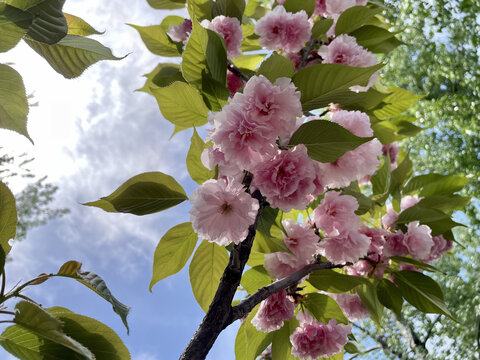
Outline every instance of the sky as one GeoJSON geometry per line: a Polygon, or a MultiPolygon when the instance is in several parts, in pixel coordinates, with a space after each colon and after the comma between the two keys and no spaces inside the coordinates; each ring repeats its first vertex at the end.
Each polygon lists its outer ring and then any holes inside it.
{"type": "MultiPolygon", "coordinates": [[[[145,26],[159,24],[168,13],[150,8],[146,1],[129,2],[117,0],[102,2],[67,0],[64,11],[81,17],[98,30],[106,30],[105,35],[92,37],[112,49],[114,55],[128,57],[119,61],[104,61],[91,66],[80,78],[69,80],[54,72],[45,61],[26,45],[22,43],[8,53],[0,54],[0,63],[10,62],[23,77],[27,92],[38,105],[30,109],[28,130],[35,144],[12,132],[0,129],[0,144],[8,154],[28,153],[36,158],[31,167],[38,176],[48,175],[48,181],[60,186],[53,206],[70,208],[70,214],[29,232],[25,241],[14,243],[11,253],[12,261],[7,264],[7,287],[30,279],[41,273],[56,272],[65,261],[76,260],[83,263],[83,269],[94,272],[103,277],[113,294],[122,302],[132,307],[129,317],[130,333],[128,337],[119,317],[112,310],[110,304],[79,283],[70,279],[56,278],[29,289],[25,294],[46,307],[62,306],[80,314],[96,318],[114,329],[128,346],[134,360],[157,360],[178,358],[203,317],[204,313],[193,298],[188,278],[188,265],[179,273],[155,285],[151,294],[148,289],[151,277],[154,250],[159,240],[170,227],[188,220],[189,203],[185,203],[161,213],[141,217],[125,214],[113,214],[80,204],[108,195],[127,179],[145,171],[161,171],[176,178],[189,195],[196,186],[188,176],[184,162],[192,131],[184,131],[169,140],[174,127],[163,118],[153,97],[144,93],[133,91],[144,85],[142,75],[151,71],[161,61],[171,61],[152,54],[144,47],[137,32],[125,23],[145,26]]],[[[233,359],[234,340],[238,323],[223,331],[207,359],[233,359]]],[[[14,359],[1,348],[0,359],[14,359]]],[[[12,183],[13,191],[19,191],[24,183],[12,183]]]]}

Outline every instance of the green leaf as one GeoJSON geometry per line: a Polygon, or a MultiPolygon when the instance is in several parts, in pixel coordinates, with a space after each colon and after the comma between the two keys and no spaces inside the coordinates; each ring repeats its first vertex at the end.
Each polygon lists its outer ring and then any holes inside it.
{"type": "Polygon", "coordinates": [[[213,2],[210,0],[189,0],[187,3],[187,9],[191,19],[197,19],[199,22],[205,19],[212,20],[212,12],[213,2]]]}
{"type": "Polygon", "coordinates": [[[364,6],[354,6],[344,11],[340,16],[337,21],[335,29],[335,35],[345,34],[350,33],[368,22],[369,20],[382,11],[382,9],[374,9],[364,6]]]}
{"type": "MultiPolygon", "coordinates": [[[[45,310],[50,314],[61,321],[63,324],[63,332],[70,337],[88,348],[94,355],[96,359],[109,360],[126,360],[130,359],[130,353],[118,335],[108,326],[92,318],[74,313],[66,308],[60,307],[53,307],[45,310]]],[[[71,359],[72,357],[65,357],[63,359],[71,359]]]]}
{"type": "Polygon", "coordinates": [[[153,273],[149,288],[152,292],[152,287],[161,280],[167,277],[177,273],[183,268],[195,249],[198,238],[197,234],[194,231],[190,222],[186,222],[181,224],[177,225],[172,228],[162,237],[155,250],[153,265],[153,273]]]}
{"type": "Polygon", "coordinates": [[[274,209],[270,207],[265,207],[262,212],[257,226],[257,230],[261,232],[264,235],[268,237],[272,237],[270,230],[276,219],[279,212],[279,210],[278,209],[274,209]]]}
{"type": "Polygon", "coordinates": [[[196,89],[186,83],[177,81],[168,86],[160,88],[150,89],[156,99],[163,116],[173,124],[182,128],[199,127],[207,123],[208,108],[205,104],[201,95],[196,89]]]}
{"type": "Polygon", "coordinates": [[[380,302],[377,295],[376,287],[369,283],[357,287],[356,291],[360,298],[363,304],[370,314],[373,321],[380,325],[384,310],[383,306],[380,302]]]}
{"type": "Polygon", "coordinates": [[[147,0],[148,3],[152,8],[157,9],[162,9],[171,10],[183,8],[185,7],[186,0],[147,0]]]}
{"type": "Polygon", "coordinates": [[[31,14],[22,11],[14,7],[8,5],[4,3],[0,3],[0,52],[5,52],[16,46],[18,43],[26,33],[28,27],[32,20],[31,14]]]}
{"type": "Polygon", "coordinates": [[[389,280],[383,279],[378,282],[376,287],[378,300],[386,307],[391,310],[396,314],[398,318],[401,318],[401,312],[403,301],[403,299],[399,289],[389,280]]]}
{"type": "Polygon", "coordinates": [[[83,356],[87,359],[95,360],[95,358],[91,351],[76,341],[65,334],[62,330],[62,322],[51,315],[39,306],[27,301],[21,301],[15,305],[16,313],[14,320],[15,323],[41,337],[49,340],[66,347],[83,356]]]}
{"type": "Polygon", "coordinates": [[[423,197],[425,196],[440,195],[447,195],[461,190],[469,181],[469,179],[462,176],[450,175],[444,175],[432,173],[431,174],[421,175],[412,178],[405,187],[403,193],[407,194],[420,189],[419,195],[423,197]]]}
{"type": "Polygon", "coordinates": [[[308,281],[312,285],[319,290],[334,293],[341,293],[349,291],[358,286],[364,284],[369,284],[368,280],[361,277],[347,275],[339,273],[333,270],[319,270],[314,272],[310,274],[308,281]]]}
{"type": "Polygon", "coordinates": [[[172,63],[159,63],[152,72],[144,75],[147,79],[143,87],[137,90],[148,93],[153,95],[152,88],[159,87],[165,87],[177,81],[185,82],[180,70],[180,65],[172,63]]]}
{"type": "Polygon", "coordinates": [[[196,250],[189,267],[189,271],[190,281],[195,299],[202,309],[207,312],[216,292],[221,278],[226,266],[227,266],[229,257],[226,249],[214,243],[204,240],[196,250]]]}
{"type": "Polygon", "coordinates": [[[174,206],[188,199],[183,188],[173,177],[159,172],[147,172],[135,176],[125,182],[111,194],[106,197],[102,197],[101,200],[86,203],[83,205],[99,207],[108,212],[118,212],[129,213],[137,215],[143,215],[150,214],[164,210],[174,206]]]}
{"type": "Polygon", "coordinates": [[[199,184],[203,184],[207,180],[213,178],[216,171],[207,169],[201,162],[201,155],[203,151],[207,147],[200,136],[198,134],[195,127],[191,139],[191,144],[189,150],[187,154],[186,161],[187,169],[192,179],[199,184]]]}
{"type": "Polygon", "coordinates": [[[291,353],[292,345],[290,341],[290,336],[295,330],[299,326],[299,322],[295,317],[290,320],[284,322],[284,326],[280,329],[274,332],[273,333],[272,343],[271,348],[272,359],[279,360],[293,360],[297,359],[291,353]]]}
{"type": "Polygon", "coordinates": [[[26,10],[39,4],[43,2],[45,0],[5,0],[4,2],[7,4],[22,10],[26,10]]]}
{"type": "Polygon", "coordinates": [[[64,13],[68,26],[68,35],[87,36],[94,35],[103,34],[103,32],[99,32],[81,18],[70,14],[64,13]]]}
{"type": "Polygon", "coordinates": [[[28,104],[25,89],[22,78],[18,72],[12,68],[4,64],[0,64],[0,128],[11,130],[23,135],[29,139],[33,143],[27,131],[27,124],[28,104]]]}
{"type": "Polygon", "coordinates": [[[246,69],[250,70],[253,70],[262,62],[265,57],[265,54],[249,54],[247,55],[242,55],[232,60],[232,61],[236,67],[246,69]]]}
{"type": "Polygon", "coordinates": [[[445,233],[454,227],[459,226],[465,226],[452,220],[450,216],[437,209],[431,209],[422,207],[417,204],[401,212],[398,219],[396,223],[399,224],[407,224],[413,221],[419,220],[421,224],[428,225],[432,230],[432,236],[436,236],[445,233]]]}
{"type": "Polygon", "coordinates": [[[399,46],[402,45],[406,45],[405,43],[399,40],[395,37],[392,37],[388,39],[383,41],[382,42],[377,44],[369,45],[368,49],[373,53],[388,53],[394,50],[399,46]]]}
{"type": "Polygon", "coordinates": [[[377,110],[374,110],[374,114],[377,118],[382,120],[394,117],[399,115],[410,108],[413,104],[424,96],[415,95],[408,91],[402,88],[389,88],[390,95],[384,99],[386,105],[377,110]]]}
{"type": "Polygon", "coordinates": [[[108,288],[104,280],[98,275],[89,271],[82,271],[81,269],[82,263],[75,261],[69,261],[62,265],[57,274],[52,275],[57,276],[73,278],[89,288],[111,304],[114,312],[119,315],[127,330],[128,335],[129,330],[127,318],[130,308],[116,299],[108,288]]]}
{"type": "Polygon", "coordinates": [[[258,310],[259,304],[250,313],[240,326],[235,341],[235,360],[255,360],[268,345],[272,342],[274,332],[266,333],[257,330],[251,323],[252,320],[258,310]]]}
{"type": "Polygon", "coordinates": [[[214,2],[212,9],[212,17],[217,17],[215,16],[223,15],[228,17],[237,18],[241,24],[243,15],[245,8],[245,0],[218,0],[214,2]]]}
{"type": "Polygon", "coordinates": [[[295,0],[286,0],[283,5],[286,11],[289,12],[295,13],[304,10],[307,14],[309,18],[313,13],[315,9],[315,0],[305,0],[301,1],[295,0]]]}
{"type": "Polygon", "coordinates": [[[277,78],[284,77],[291,78],[295,71],[293,63],[289,60],[276,52],[273,52],[268,58],[261,63],[260,67],[257,71],[258,75],[262,75],[266,77],[271,83],[275,82],[277,78]]]}
{"type": "Polygon", "coordinates": [[[226,85],[215,80],[208,74],[204,70],[202,73],[202,84],[201,88],[202,90],[202,94],[204,97],[205,103],[210,110],[215,111],[221,111],[222,107],[227,104],[230,93],[226,85]]]}
{"type": "Polygon", "coordinates": [[[263,235],[261,231],[256,232],[256,233],[252,250],[265,254],[277,252],[281,252],[292,253],[286,246],[280,231],[276,226],[272,226],[271,230],[273,231],[275,229],[279,230],[270,237],[263,235]]]}
{"type": "Polygon", "coordinates": [[[390,32],[383,28],[371,25],[365,25],[350,34],[355,37],[359,45],[371,51],[370,48],[375,48],[375,46],[395,36],[398,33],[390,32]]]}
{"type": "Polygon", "coordinates": [[[164,17],[160,25],[165,32],[168,32],[170,28],[171,25],[177,26],[185,22],[185,18],[180,16],[174,15],[171,15],[164,17]]]}
{"type": "Polygon", "coordinates": [[[33,40],[48,44],[54,44],[58,42],[67,35],[68,29],[67,21],[62,11],[65,0],[44,0],[36,5],[27,9],[28,13],[32,14],[33,18],[32,22],[27,31],[27,36],[33,40]]]}
{"type": "Polygon", "coordinates": [[[314,120],[305,123],[299,127],[297,131],[291,137],[289,146],[291,147],[299,144],[303,144],[307,147],[308,154],[311,158],[320,162],[332,162],[336,160],[347,152],[353,150],[359,146],[373,139],[372,137],[359,137],[353,134],[340,125],[330,121],[322,120],[314,120]]]}
{"type": "Polygon", "coordinates": [[[316,39],[321,40],[325,37],[327,32],[331,27],[333,25],[334,21],[333,19],[324,18],[315,22],[312,29],[312,36],[316,39]]]}
{"type": "Polygon", "coordinates": [[[66,78],[74,78],[80,76],[88,67],[101,60],[118,60],[123,59],[114,56],[110,49],[95,40],[79,36],[71,35],[66,35],[63,39],[54,45],[50,45],[30,40],[25,39],[28,45],[32,48],[47,61],[54,70],[66,78]]]}
{"type": "Polygon", "coordinates": [[[393,194],[400,189],[411,175],[413,171],[413,164],[408,155],[406,155],[402,162],[398,166],[396,169],[391,172],[391,179],[390,188],[389,192],[393,194]]]}
{"type": "Polygon", "coordinates": [[[391,180],[390,165],[391,167],[389,155],[385,156],[387,157],[383,157],[383,163],[377,171],[371,178],[372,187],[373,193],[372,199],[382,204],[387,200],[389,192],[391,180]]]}
{"type": "Polygon", "coordinates": [[[439,272],[441,271],[437,268],[429,264],[427,264],[420,260],[413,259],[408,257],[400,256],[393,256],[389,259],[399,264],[401,263],[405,263],[413,265],[418,268],[421,269],[432,272],[439,272]]]}
{"type": "Polygon", "coordinates": [[[361,353],[361,352],[355,344],[356,343],[350,342],[349,341],[346,345],[345,343],[344,350],[347,352],[351,354],[361,353]]]}
{"type": "Polygon", "coordinates": [[[197,21],[193,21],[193,28],[192,33],[186,45],[182,58],[182,73],[184,77],[189,83],[193,84],[201,89],[203,74],[208,74],[210,78],[223,85],[226,85],[226,79],[227,61],[225,43],[222,37],[213,31],[203,28],[197,21]]]}
{"type": "Polygon", "coordinates": [[[182,46],[171,40],[167,35],[164,28],[160,25],[156,25],[148,26],[144,27],[131,24],[126,24],[137,30],[141,37],[144,43],[148,50],[154,54],[167,57],[177,57],[181,56],[181,52],[182,46]]]}
{"type": "Polygon", "coordinates": [[[416,271],[401,271],[399,272],[394,272],[395,280],[402,295],[408,302],[419,310],[428,313],[432,313],[443,314],[456,321],[447,308],[443,300],[443,295],[441,289],[435,281],[429,277],[416,271]]]}
{"type": "Polygon", "coordinates": [[[368,212],[374,206],[374,202],[368,197],[366,196],[362,193],[361,192],[352,190],[348,188],[343,188],[342,191],[342,195],[349,195],[355,197],[359,205],[359,208],[354,212],[358,215],[362,215],[368,212]]]}
{"type": "Polygon", "coordinates": [[[326,324],[332,319],[336,319],[339,323],[348,324],[348,320],[343,313],[339,306],[334,299],[324,294],[315,293],[307,294],[307,300],[303,303],[307,311],[318,321],[326,324]]]}
{"type": "Polygon", "coordinates": [[[349,88],[356,85],[366,86],[372,74],[381,68],[384,64],[380,64],[370,67],[352,67],[339,64],[319,64],[303,68],[291,78],[301,93],[301,99],[303,110],[306,111],[313,110],[327,106],[331,103],[339,103],[348,99],[353,95],[349,88]]]}
{"type": "Polygon", "coordinates": [[[428,196],[420,200],[420,201],[417,205],[421,207],[437,209],[444,212],[449,212],[455,210],[462,210],[467,206],[470,201],[470,197],[465,197],[455,194],[449,195],[436,195],[428,196]]]}
{"type": "Polygon", "coordinates": [[[14,195],[4,183],[0,182],[0,245],[5,255],[9,253],[10,249],[9,240],[14,238],[16,233],[17,221],[17,212],[14,195]]]}
{"type": "Polygon", "coordinates": [[[359,93],[352,92],[350,96],[343,99],[339,103],[340,107],[345,110],[360,110],[364,111],[369,110],[374,108],[382,102],[389,94],[378,91],[371,87],[368,91],[364,92],[357,92],[359,93]]]}
{"type": "Polygon", "coordinates": [[[255,266],[244,273],[241,279],[241,286],[250,294],[254,293],[261,288],[265,287],[272,283],[272,280],[263,266],[255,266]]]}

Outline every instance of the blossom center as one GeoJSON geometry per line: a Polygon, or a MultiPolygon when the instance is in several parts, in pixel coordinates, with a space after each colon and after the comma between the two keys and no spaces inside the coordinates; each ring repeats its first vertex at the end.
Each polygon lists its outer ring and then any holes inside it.
{"type": "Polygon", "coordinates": [[[221,205],[221,213],[224,214],[225,214],[231,211],[232,210],[232,206],[226,202],[225,203],[221,205]]]}

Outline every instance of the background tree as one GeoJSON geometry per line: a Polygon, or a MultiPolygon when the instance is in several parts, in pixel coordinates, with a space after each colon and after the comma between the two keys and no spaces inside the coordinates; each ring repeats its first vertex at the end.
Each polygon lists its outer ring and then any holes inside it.
{"type": "Polygon", "coordinates": [[[405,139],[403,145],[409,150],[417,173],[435,172],[440,173],[453,172],[471,177],[464,192],[473,199],[466,211],[472,229],[456,229],[456,240],[465,247],[457,245],[453,256],[444,257],[436,264],[445,274],[437,273],[432,276],[443,286],[446,303],[460,322],[456,323],[443,317],[422,314],[408,305],[404,307],[403,319],[400,323],[391,313],[384,320],[384,332],[380,333],[372,322],[365,322],[360,333],[380,344],[384,352],[364,354],[364,358],[416,359],[420,358],[435,359],[441,358],[454,359],[477,358],[479,354],[478,332],[479,298],[480,287],[476,279],[479,270],[476,258],[476,251],[480,244],[479,226],[480,160],[479,116],[480,66],[478,52],[480,23],[478,19],[480,4],[475,1],[405,1],[387,0],[388,10],[385,15],[397,29],[408,27],[407,31],[403,32],[401,38],[408,45],[400,47],[390,54],[389,61],[383,72],[385,83],[396,83],[414,93],[426,95],[413,107],[412,114],[417,117],[419,125],[429,128],[412,139],[405,139]]]}

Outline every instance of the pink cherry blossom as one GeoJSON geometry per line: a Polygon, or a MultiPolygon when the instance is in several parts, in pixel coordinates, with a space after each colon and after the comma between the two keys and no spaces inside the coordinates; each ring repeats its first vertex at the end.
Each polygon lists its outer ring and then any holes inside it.
{"type": "Polygon", "coordinates": [[[279,5],[265,15],[265,16],[258,20],[255,29],[255,34],[260,35],[259,44],[269,50],[280,50],[288,52],[297,52],[301,50],[306,42],[310,40],[311,36],[311,26],[308,20],[308,16],[304,10],[294,13],[287,12],[283,6],[279,5]]]}
{"type": "Polygon", "coordinates": [[[189,36],[192,31],[192,21],[189,19],[184,19],[186,20],[182,23],[178,25],[170,25],[169,28],[168,35],[173,41],[178,42],[183,42],[188,39],[189,36]]]}
{"type": "MultiPolygon", "coordinates": [[[[371,175],[375,173],[380,163],[380,157],[382,153],[382,145],[376,138],[350,151],[349,151],[332,163],[321,163],[320,166],[323,173],[323,177],[324,185],[330,188],[336,188],[348,186],[351,181],[363,179],[366,175],[371,175]]],[[[370,121],[368,115],[358,111],[342,111],[335,111],[332,117],[332,121],[337,123],[345,128],[357,136],[366,137],[373,135],[373,131],[370,126],[370,121]]]]}
{"type": "Polygon", "coordinates": [[[317,172],[312,160],[308,157],[305,145],[298,145],[288,150],[279,150],[273,155],[260,162],[252,169],[253,177],[252,185],[258,188],[267,199],[271,206],[287,212],[293,209],[304,209],[310,201],[307,196],[318,190],[313,180],[317,179],[317,172]]]}
{"type": "Polygon", "coordinates": [[[438,259],[442,257],[444,253],[452,249],[453,245],[453,241],[448,241],[441,235],[437,236],[432,237],[433,242],[434,244],[428,257],[424,258],[423,261],[428,263],[438,259]]]}
{"type": "Polygon", "coordinates": [[[371,253],[382,254],[383,248],[385,244],[386,240],[385,241],[385,237],[391,233],[383,229],[375,228],[369,228],[364,224],[360,227],[359,232],[369,237],[371,241],[368,251],[369,255],[371,253]]]}
{"type": "Polygon", "coordinates": [[[211,242],[215,242],[220,245],[227,245],[233,242],[237,244],[244,240],[248,232],[248,227],[254,223],[259,207],[258,201],[245,192],[243,185],[233,181],[227,181],[223,179],[217,180],[208,180],[192,192],[190,200],[193,206],[189,212],[193,228],[198,236],[211,242]]]}
{"type": "Polygon", "coordinates": [[[397,161],[399,150],[399,148],[398,143],[394,142],[392,143],[386,144],[382,146],[382,152],[383,156],[385,156],[389,155],[391,166],[391,171],[392,171],[397,168],[397,161]]]}
{"type": "Polygon", "coordinates": [[[256,122],[269,127],[274,137],[291,135],[296,125],[296,118],[302,116],[302,108],[300,100],[300,94],[289,78],[278,78],[273,85],[268,79],[263,76],[253,76],[247,83],[244,89],[243,93],[237,93],[234,97],[233,102],[240,104],[249,115],[257,120],[256,122]]]}
{"type": "Polygon", "coordinates": [[[361,320],[370,316],[370,314],[363,304],[358,294],[342,293],[337,294],[327,294],[335,300],[347,318],[351,321],[361,320]]]}
{"type": "Polygon", "coordinates": [[[337,17],[346,10],[351,7],[356,6],[356,1],[354,0],[327,0],[325,1],[326,13],[328,14],[332,17],[337,17]]]}
{"type": "MultiPolygon", "coordinates": [[[[337,37],[327,46],[321,46],[318,51],[318,53],[323,59],[323,63],[332,64],[341,64],[356,67],[367,67],[375,65],[378,63],[377,57],[373,54],[359,45],[354,37],[343,34],[337,37]]],[[[356,92],[363,91],[367,91],[375,82],[378,76],[377,72],[371,76],[367,85],[365,86],[360,86],[360,85],[351,87],[351,90],[356,92]]]]}
{"type": "Polygon", "coordinates": [[[366,256],[370,243],[370,238],[356,231],[346,230],[344,232],[334,237],[324,238],[319,245],[320,253],[327,258],[327,260],[335,264],[341,264],[349,262],[354,263],[360,258],[366,256]]]}
{"type": "Polygon", "coordinates": [[[405,246],[404,239],[405,236],[401,230],[396,231],[398,232],[385,236],[386,241],[383,250],[383,255],[387,257],[408,255],[408,248],[405,246]]]}
{"type": "Polygon", "coordinates": [[[336,236],[345,230],[354,230],[358,229],[359,223],[359,217],[354,211],[358,209],[358,202],[353,196],[347,195],[340,195],[340,192],[334,191],[329,191],[321,201],[319,205],[313,212],[313,218],[316,225],[319,229],[324,231],[329,236],[336,236]]]}
{"type": "Polygon", "coordinates": [[[269,332],[277,330],[283,326],[284,322],[289,320],[294,317],[295,304],[287,298],[287,294],[285,290],[281,290],[262,301],[258,311],[255,315],[251,322],[257,330],[264,332],[269,332]]]}
{"type": "Polygon", "coordinates": [[[400,206],[401,210],[405,210],[417,204],[421,199],[416,195],[412,196],[406,196],[401,199],[401,201],[400,206]]]}
{"type": "Polygon", "coordinates": [[[202,163],[206,168],[210,170],[214,170],[217,165],[218,167],[218,178],[227,177],[232,177],[241,183],[241,179],[243,176],[243,169],[239,168],[238,165],[229,162],[225,160],[225,156],[219,149],[214,146],[210,146],[203,151],[201,155],[201,159],[202,163]]]}
{"type": "Polygon", "coordinates": [[[398,219],[399,216],[397,212],[394,210],[392,205],[390,204],[387,205],[387,210],[386,214],[382,216],[382,224],[385,226],[383,227],[389,228],[393,226],[391,225],[394,225],[398,219]]]}
{"type": "Polygon", "coordinates": [[[409,253],[412,257],[416,259],[420,259],[427,258],[430,253],[431,249],[434,245],[431,235],[431,229],[426,225],[420,225],[419,221],[415,221],[408,224],[407,227],[408,230],[404,238],[404,243],[407,248],[409,253]]]}
{"type": "Polygon", "coordinates": [[[224,39],[226,44],[227,54],[228,58],[233,58],[237,57],[242,54],[241,48],[241,44],[243,39],[243,35],[240,23],[237,18],[227,17],[221,15],[212,19],[212,21],[204,20],[201,23],[202,26],[209,29],[214,31],[221,35],[224,39]]]}
{"type": "Polygon", "coordinates": [[[299,318],[301,327],[297,328],[290,337],[292,345],[291,354],[301,359],[316,359],[320,357],[329,357],[340,352],[348,340],[348,336],[351,332],[351,325],[337,324],[336,319],[331,319],[328,324],[321,323],[314,320],[309,316],[303,313],[299,313],[296,318],[299,318]]]}
{"type": "Polygon", "coordinates": [[[260,161],[262,154],[272,153],[277,136],[272,130],[268,123],[259,122],[257,118],[254,118],[250,112],[246,111],[241,104],[231,103],[224,106],[221,111],[213,115],[213,119],[214,128],[207,140],[213,141],[215,145],[225,156],[225,160],[232,164],[236,164],[240,168],[249,170],[252,165],[260,161]]]}
{"type": "Polygon", "coordinates": [[[315,233],[313,228],[306,224],[303,226],[291,219],[286,219],[281,222],[286,232],[286,237],[284,234],[284,241],[289,250],[299,259],[307,263],[311,261],[313,256],[317,252],[319,237],[315,233]]]}
{"type": "Polygon", "coordinates": [[[270,276],[274,278],[281,279],[289,275],[290,275],[304,267],[308,262],[303,259],[299,258],[293,254],[285,252],[276,252],[274,253],[264,254],[264,266],[270,276]]]}

